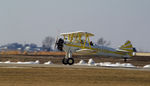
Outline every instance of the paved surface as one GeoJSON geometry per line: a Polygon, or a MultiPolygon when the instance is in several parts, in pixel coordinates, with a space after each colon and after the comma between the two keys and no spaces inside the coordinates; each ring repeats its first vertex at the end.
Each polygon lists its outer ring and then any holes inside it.
{"type": "Polygon", "coordinates": [[[64,68],[89,68],[104,69],[116,69],[129,70],[133,70],[146,71],[150,71],[150,69],[146,69],[139,67],[131,68],[117,67],[107,67],[95,66],[91,66],[77,65],[70,65],[72,66],[68,65],[62,65],[52,64],[48,65],[42,64],[0,64],[0,68],[43,68],[52,67],[56,67],[61,68],[59,67],[64,68]]]}

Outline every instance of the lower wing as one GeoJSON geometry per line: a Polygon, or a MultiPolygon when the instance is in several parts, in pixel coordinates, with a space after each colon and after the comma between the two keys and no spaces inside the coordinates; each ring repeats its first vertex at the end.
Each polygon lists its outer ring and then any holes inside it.
{"type": "Polygon", "coordinates": [[[89,49],[79,49],[81,50],[77,50],[76,53],[79,54],[87,55],[92,54],[96,54],[97,52],[97,51],[89,49]]]}

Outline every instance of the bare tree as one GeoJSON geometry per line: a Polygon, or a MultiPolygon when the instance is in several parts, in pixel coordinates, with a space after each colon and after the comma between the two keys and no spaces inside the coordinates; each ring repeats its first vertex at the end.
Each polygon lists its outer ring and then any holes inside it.
{"type": "Polygon", "coordinates": [[[42,45],[43,49],[47,51],[51,51],[52,50],[52,46],[54,42],[54,38],[49,36],[47,37],[43,40],[42,45]]]}
{"type": "Polygon", "coordinates": [[[108,46],[112,43],[109,41],[104,40],[104,38],[102,37],[97,40],[97,44],[103,46],[108,46]]]}

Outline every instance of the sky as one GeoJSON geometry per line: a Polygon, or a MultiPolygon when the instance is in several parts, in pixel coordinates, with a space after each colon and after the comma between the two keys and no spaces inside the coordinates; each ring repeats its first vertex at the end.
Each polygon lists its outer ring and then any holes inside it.
{"type": "Polygon", "coordinates": [[[90,39],[94,41],[96,42],[98,38],[102,37],[106,40],[111,41],[111,46],[116,48],[120,46],[125,43],[126,40],[131,40],[134,47],[138,48],[137,49],[150,52],[150,38],[149,40],[150,34],[150,0],[0,0],[0,45],[17,42],[22,43],[35,43],[39,45],[40,46],[42,45],[42,41],[46,36],[50,36],[55,37],[60,33],[78,31],[83,31],[90,32],[95,34],[96,35],[90,39]]]}

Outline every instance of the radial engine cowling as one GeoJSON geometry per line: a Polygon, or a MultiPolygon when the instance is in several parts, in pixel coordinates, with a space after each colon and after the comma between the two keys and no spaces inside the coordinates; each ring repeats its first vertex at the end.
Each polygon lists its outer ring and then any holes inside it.
{"type": "Polygon", "coordinates": [[[63,51],[63,47],[64,41],[61,37],[57,42],[56,45],[57,43],[57,49],[61,51],[63,51]]]}

